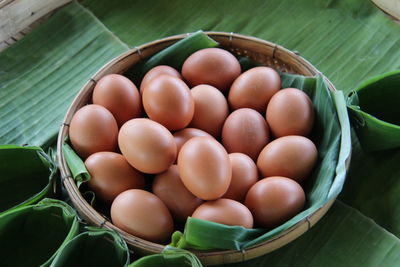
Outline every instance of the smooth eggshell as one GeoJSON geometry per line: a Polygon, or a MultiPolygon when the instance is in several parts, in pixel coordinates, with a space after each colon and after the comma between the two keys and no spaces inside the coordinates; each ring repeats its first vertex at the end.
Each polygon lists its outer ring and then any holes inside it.
{"type": "Polygon", "coordinates": [[[173,135],[176,143],[177,144],[178,154],[184,143],[185,143],[189,140],[194,137],[201,136],[209,137],[213,138],[211,135],[206,132],[199,129],[191,128],[186,128],[184,129],[174,133],[173,135]]]}
{"type": "Polygon", "coordinates": [[[141,82],[140,87],[140,94],[143,94],[143,91],[148,82],[149,82],[156,77],[161,75],[164,74],[172,76],[174,76],[181,79],[182,77],[180,73],[175,69],[172,67],[165,65],[159,65],[151,69],[146,73],[141,82]]]}
{"type": "Polygon", "coordinates": [[[194,113],[192,120],[190,123],[190,127],[197,128],[202,130],[212,135],[216,138],[220,137],[223,124],[225,120],[229,114],[229,109],[227,101],[224,96],[219,90],[212,86],[208,85],[199,85],[191,89],[191,93],[193,97],[195,106],[194,113]]]}
{"type": "Polygon", "coordinates": [[[69,136],[72,146],[79,156],[85,159],[91,154],[102,151],[114,151],[117,144],[118,128],[116,120],[110,112],[105,108],[99,105],[91,104],[92,105],[87,105],[78,110],[74,115],[70,123],[69,132],[69,136]]]}
{"type": "Polygon", "coordinates": [[[214,139],[207,137],[194,137],[185,143],[182,147],[178,156],[178,161],[179,172],[183,183],[190,192],[199,198],[205,200],[213,200],[219,198],[224,194],[225,194],[230,184],[232,172],[231,164],[227,153],[223,146],[214,139]]]}
{"type": "Polygon", "coordinates": [[[172,165],[168,170],[160,174],[156,175],[152,185],[152,189],[153,193],[159,197],[164,203],[168,208],[176,221],[185,222],[188,216],[191,216],[194,211],[203,201],[195,196],[189,191],[187,189],[182,182],[180,177],[179,172],[177,165],[172,165]]]}
{"type": "Polygon", "coordinates": [[[300,183],[310,175],[317,161],[318,155],[317,149],[313,142],[307,138],[302,136],[284,136],[269,143],[261,152],[257,161],[257,166],[264,177],[273,176],[284,176],[295,180],[300,183]]]}
{"type": "Polygon", "coordinates": [[[142,106],[141,99],[137,87],[127,78],[118,74],[110,74],[101,78],[97,83],[93,91],[92,100],[94,104],[100,105],[108,109],[112,113],[116,120],[119,127],[124,123],[129,120],[140,116],[142,111],[142,106]]]}
{"type": "Polygon", "coordinates": [[[172,165],[176,158],[177,152],[177,148],[173,136],[165,127],[158,123],[145,118],[138,118],[126,122],[121,128],[118,137],[118,142],[121,152],[132,166],[142,172],[151,174],[158,173],[165,171],[172,165]]]}
{"type": "Polygon", "coordinates": [[[232,83],[241,73],[241,68],[237,59],[228,51],[218,48],[206,48],[198,51],[189,56],[184,62],[182,68],[182,75],[187,82],[192,87],[202,84],[207,84],[215,87],[224,92],[228,90],[232,83]]]}
{"type": "Polygon", "coordinates": [[[235,80],[230,89],[228,99],[231,108],[235,110],[242,108],[252,108],[263,114],[265,113],[268,104],[272,96],[279,91],[281,84],[281,80],[279,75],[273,68],[261,66],[259,67],[252,68],[243,73],[235,80]]]}
{"type": "Polygon", "coordinates": [[[260,152],[269,141],[269,131],[268,126],[264,118],[255,110],[247,108],[239,109],[231,113],[226,120],[223,126],[222,133],[222,142],[229,153],[238,152],[246,154],[255,161],[257,158],[260,152]]]}
{"type": "Polygon", "coordinates": [[[305,194],[301,186],[293,180],[288,178],[275,176],[262,179],[251,187],[246,197],[245,204],[249,209],[253,215],[256,227],[272,228],[280,225],[297,214],[303,209],[305,202],[305,194]]]}
{"type": "Polygon", "coordinates": [[[272,97],[268,105],[266,112],[266,119],[270,127],[272,134],[276,137],[280,137],[290,135],[298,135],[307,136],[312,131],[314,120],[314,110],[313,105],[309,97],[301,90],[294,88],[287,88],[281,90],[272,97]]]}
{"type": "Polygon", "coordinates": [[[89,187],[94,191],[97,197],[108,203],[111,203],[117,195],[129,189],[144,189],[145,185],[144,175],[132,167],[121,154],[110,152],[98,152],[88,157],[85,162],[85,166],[90,174],[91,178],[88,183],[89,187]]]}
{"type": "Polygon", "coordinates": [[[181,79],[168,75],[160,75],[149,81],[144,89],[142,97],[143,99],[143,106],[149,118],[161,124],[170,130],[178,130],[187,126],[193,118],[194,110],[194,103],[193,98],[188,87],[181,79]]]}
{"type": "Polygon", "coordinates": [[[160,243],[167,242],[170,238],[173,231],[173,220],[171,215],[164,203],[155,195],[146,191],[138,189],[132,189],[123,192],[116,197],[111,207],[111,217],[114,225],[126,232],[149,241],[160,243]]]}
{"type": "Polygon", "coordinates": [[[258,181],[258,170],[256,165],[252,159],[248,156],[242,153],[230,153],[229,156],[231,162],[232,168],[232,177],[230,185],[226,193],[221,197],[235,200],[240,202],[244,202],[245,197],[250,187],[258,181]]]}
{"type": "Polygon", "coordinates": [[[209,201],[199,206],[193,213],[192,217],[205,220],[223,224],[233,226],[242,226],[249,229],[253,227],[253,217],[251,213],[248,208],[244,205],[234,200],[221,198],[213,201],[209,201]]]}

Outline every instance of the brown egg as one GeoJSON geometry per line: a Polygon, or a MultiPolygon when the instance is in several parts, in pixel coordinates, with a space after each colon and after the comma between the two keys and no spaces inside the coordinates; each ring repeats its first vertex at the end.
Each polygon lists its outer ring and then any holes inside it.
{"type": "Polygon", "coordinates": [[[110,112],[105,108],[99,105],[91,104],[92,105],[87,105],[78,110],[74,115],[70,123],[69,136],[73,148],[82,159],[86,159],[91,154],[102,151],[114,151],[117,144],[118,128],[116,120],[110,112]]]}
{"type": "Polygon", "coordinates": [[[152,242],[163,243],[169,240],[173,231],[173,220],[171,215],[164,203],[155,195],[146,191],[138,189],[131,189],[126,191],[125,191],[117,196],[111,206],[111,218],[114,225],[126,232],[152,242]]]}
{"type": "Polygon", "coordinates": [[[132,166],[142,172],[152,174],[162,172],[166,170],[172,165],[176,158],[177,152],[177,148],[173,136],[165,127],[158,123],[145,118],[138,118],[126,122],[121,128],[118,137],[118,142],[121,152],[132,166]]]}
{"type": "Polygon", "coordinates": [[[185,222],[188,216],[191,216],[194,211],[203,201],[192,194],[183,184],[179,175],[179,171],[177,165],[172,165],[168,170],[160,174],[156,175],[152,185],[152,189],[153,193],[161,199],[168,208],[176,221],[185,222]]]}
{"type": "Polygon", "coordinates": [[[210,221],[227,225],[234,226],[242,226],[249,229],[253,227],[253,217],[251,213],[247,207],[241,203],[234,200],[221,198],[213,201],[206,202],[198,207],[194,212],[192,216],[194,218],[210,221]]]}
{"type": "Polygon", "coordinates": [[[253,160],[248,156],[242,153],[230,153],[229,156],[231,162],[232,168],[232,177],[230,185],[226,193],[221,197],[235,200],[240,202],[244,202],[245,197],[250,187],[258,181],[258,172],[257,167],[253,160]]]}
{"type": "Polygon", "coordinates": [[[170,130],[178,130],[187,126],[193,118],[194,110],[194,102],[188,86],[180,79],[169,75],[161,75],[154,78],[147,84],[143,93],[143,106],[149,118],[161,124],[170,130]]]}
{"type": "Polygon", "coordinates": [[[149,82],[156,77],[161,75],[164,74],[174,76],[178,78],[182,79],[182,77],[180,73],[172,67],[165,65],[160,65],[151,69],[146,73],[141,82],[140,87],[140,94],[143,94],[144,87],[146,86],[148,82],[149,82]]]}
{"type": "Polygon", "coordinates": [[[213,138],[205,137],[194,137],[185,143],[182,147],[178,156],[178,161],[179,172],[183,183],[190,192],[199,198],[205,200],[213,200],[221,197],[228,189],[231,179],[232,173],[231,164],[227,153],[223,146],[213,138]]]}
{"type": "Polygon", "coordinates": [[[226,120],[223,126],[222,133],[222,142],[229,153],[238,152],[243,153],[251,157],[255,162],[260,152],[269,141],[269,131],[268,126],[264,118],[256,111],[252,109],[244,108],[243,109],[239,109],[231,113],[226,120]]]}
{"type": "Polygon", "coordinates": [[[106,202],[111,203],[117,195],[129,189],[144,189],[145,185],[144,175],[132,167],[121,154],[110,152],[98,152],[88,157],[85,162],[86,167],[91,176],[91,178],[88,183],[89,187],[95,192],[96,196],[106,202]]]}
{"type": "Polygon", "coordinates": [[[133,118],[140,117],[142,110],[142,105],[140,96],[137,87],[127,78],[118,74],[110,74],[101,78],[97,83],[93,91],[92,100],[94,104],[100,105],[108,109],[113,115],[117,122],[119,127],[127,121],[133,118]]]}
{"type": "Polygon", "coordinates": [[[211,135],[206,132],[199,129],[191,128],[186,128],[184,129],[174,133],[173,135],[177,146],[178,154],[184,143],[185,143],[190,139],[194,137],[200,136],[204,136],[213,138],[211,135]]]}
{"type": "Polygon", "coordinates": [[[215,87],[224,92],[228,90],[232,83],[241,73],[241,68],[237,59],[228,51],[218,48],[208,48],[197,51],[188,57],[183,64],[182,69],[182,75],[187,82],[192,87],[202,84],[207,84],[215,87]]]}
{"type": "Polygon", "coordinates": [[[314,121],[314,110],[313,105],[309,97],[301,90],[294,88],[289,88],[281,90],[272,97],[268,105],[266,112],[266,119],[273,135],[276,137],[280,137],[290,135],[299,135],[306,136],[311,132],[314,121]]]}
{"type": "Polygon", "coordinates": [[[267,145],[261,152],[257,161],[257,166],[264,177],[273,176],[284,176],[295,180],[300,183],[310,175],[317,161],[318,153],[316,148],[313,142],[307,138],[302,136],[286,136],[274,140],[267,145]]]}
{"type": "Polygon", "coordinates": [[[288,178],[275,176],[262,179],[251,187],[246,197],[245,204],[249,209],[253,215],[256,227],[273,228],[283,223],[297,214],[303,209],[305,202],[305,194],[301,186],[293,180],[288,178]]]}
{"type": "Polygon", "coordinates": [[[191,93],[193,97],[195,105],[195,109],[194,114],[189,126],[200,129],[212,135],[216,138],[220,137],[223,124],[225,120],[229,114],[228,104],[223,94],[219,90],[214,87],[207,85],[199,85],[191,89],[191,93]]]}
{"type": "Polygon", "coordinates": [[[265,113],[268,103],[273,95],[278,92],[281,86],[281,80],[279,74],[272,68],[262,66],[250,69],[242,74],[235,80],[230,89],[228,99],[231,108],[235,110],[242,108],[252,108],[263,114],[265,113]]]}

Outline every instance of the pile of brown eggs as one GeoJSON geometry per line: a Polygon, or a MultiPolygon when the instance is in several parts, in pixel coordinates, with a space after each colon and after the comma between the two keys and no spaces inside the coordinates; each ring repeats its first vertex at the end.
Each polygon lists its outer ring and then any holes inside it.
{"type": "Polygon", "coordinates": [[[162,243],[168,241],[174,229],[174,223],[184,223],[188,216],[229,225],[238,225],[247,228],[260,227],[269,229],[278,226],[304,209],[305,195],[300,183],[310,175],[316,163],[318,154],[315,145],[307,137],[313,128],[314,110],[311,100],[303,91],[293,88],[281,89],[281,78],[274,69],[263,66],[253,68],[241,73],[241,67],[235,56],[225,50],[217,48],[207,48],[194,53],[185,60],[181,73],[169,66],[158,66],[147,72],[140,85],[140,90],[127,78],[118,74],[107,75],[97,82],[93,92],[92,103],[81,108],[74,115],[70,124],[69,137],[73,147],[84,161],[92,179],[87,183],[98,197],[111,205],[111,218],[114,225],[127,232],[150,241],[162,243]],[[145,190],[145,179],[153,179],[151,192],[145,190]]]}

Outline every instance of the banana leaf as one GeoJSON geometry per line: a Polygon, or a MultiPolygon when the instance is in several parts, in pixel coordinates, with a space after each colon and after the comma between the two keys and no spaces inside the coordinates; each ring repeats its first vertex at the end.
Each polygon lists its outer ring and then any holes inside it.
{"type": "Polygon", "coordinates": [[[0,206],[0,213],[23,206],[33,204],[44,198],[53,195],[55,179],[57,171],[57,167],[51,156],[47,155],[40,147],[28,146],[23,147],[12,145],[0,145],[0,193],[1,197],[0,206]]]}
{"type": "Polygon", "coordinates": [[[195,0],[155,1],[137,0],[139,1],[121,0],[116,5],[113,1],[101,0],[83,0],[82,4],[95,14],[101,22],[125,43],[132,47],[167,36],[199,30],[233,32],[250,35],[274,42],[291,50],[295,50],[312,63],[332,81],[338,89],[349,91],[355,88],[358,83],[368,78],[400,67],[400,59],[398,55],[400,50],[400,27],[386,16],[369,1],[359,0],[330,0],[326,1],[312,0],[301,0],[297,1],[287,0],[257,0],[249,1],[239,0],[199,1],[195,0]]]}
{"type": "MultiPolygon", "coordinates": [[[[68,25],[79,25],[79,27],[62,27],[65,23],[58,23],[52,31],[49,26],[37,28],[34,39],[28,34],[24,45],[18,42],[12,55],[7,51],[0,54],[0,99],[26,99],[23,110],[14,122],[15,129],[7,129],[3,122],[4,107],[0,102],[0,143],[26,143],[35,144],[39,134],[43,144],[51,143],[63,115],[45,108],[36,112],[48,123],[36,123],[37,116],[32,120],[22,119],[38,108],[37,94],[41,94],[40,84],[33,86],[29,98],[20,89],[31,82],[32,77],[41,77],[48,85],[47,94],[56,98],[44,99],[44,107],[53,106],[53,99],[62,99],[62,94],[70,94],[69,102],[80,86],[71,85],[54,86],[54,77],[71,77],[70,71],[76,69],[78,74],[90,69],[92,65],[82,67],[86,58],[104,60],[104,51],[117,54],[116,49],[124,50],[117,38],[132,46],[174,34],[195,31],[199,29],[208,30],[232,31],[255,36],[278,43],[290,49],[298,51],[320,69],[338,88],[348,92],[354,89],[362,80],[400,67],[400,27],[385,16],[368,1],[357,0],[327,1],[302,0],[294,2],[289,0],[255,1],[177,1],[173,3],[160,1],[119,1],[117,5],[112,2],[87,0],[82,2],[89,10],[75,2],[60,11],[64,13],[71,13],[73,5],[76,12],[68,15],[70,20],[68,25]],[[46,49],[53,53],[59,43],[68,56],[75,54],[60,63],[68,63],[69,71],[60,74],[65,69],[45,60],[35,61],[33,50],[38,52],[38,58],[44,58],[46,49]],[[90,42],[88,34],[93,32],[93,28],[100,28],[106,33],[90,42]],[[12,76],[13,83],[4,83],[5,74],[12,76]],[[53,39],[54,34],[58,36],[58,43],[53,39]],[[111,39],[110,43],[104,42],[107,37],[111,39]],[[35,75],[26,75],[31,70],[35,75]]],[[[359,210],[391,232],[400,237],[400,178],[400,149],[369,153],[361,150],[355,135],[353,141],[352,162],[348,178],[340,198],[356,209],[349,209],[347,213],[355,213],[359,210]]],[[[375,247],[376,241],[385,238],[384,231],[378,230],[379,226],[368,220],[372,227],[362,230],[372,238],[363,239],[364,234],[353,234],[349,223],[341,223],[339,229],[334,228],[340,238],[332,242],[324,237],[327,230],[311,236],[312,230],[305,234],[301,239],[312,236],[296,247],[297,240],[282,249],[278,257],[285,257],[289,262],[276,265],[319,266],[331,266],[338,262],[343,266],[353,266],[368,260],[373,264],[389,251],[386,261],[382,260],[382,266],[396,266],[400,260],[392,257],[393,253],[400,254],[398,248],[384,242],[379,242],[379,248],[375,247]],[[303,257],[305,247],[308,249],[308,257],[303,257]],[[354,252],[349,256],[346,251],[354,252]]],[[[268,263],[269,255],[266,255],[243,266],[264,265],[268,263]]],[[[55,24],[58,13],[49,20],[55,24]]],[[[351,222],[357,222],[360,218],[354,217],[351,222]]],[[[330,218],[333,208],[325,218],[330,218]]],[[[91,60],[96,66],[99,61],[91,60]]],[[[344,206],[337,206],[343,211],[344,206]]],[[[271,261],[272,265],[279,261],[271,261]]]]}
{"type": "Polygon", "coordinates": [[[91,13],[75,2],[62,9],[25,37],[4,51],[0,55],[0,144],[27,144],[40,146],[44,148],[50,145],[54,140],[70,103],[84,83],[106,62],[127,50],[127,46],[118,39],[101,24],[91,13]]]}
{"type": "Polygon", "coordinates": [[[35,205],[25,206],[4,213],[0,215],[0,245],[1,249],[0,266],[49,266],[57,251],[61,245],[69,241],[78,233],[79,225],[75,211],[68,205],[62,201],[50,199],[45,199],[35,205]]]}
{"type": "Polygon", "coordinates": [[[123,266],[128,266],[130,259],[129,251],[126,243],[119,234],[113,231],[94,227],[87,227],[86,231],[76,236],[66,243],[61,246],[50,267],[75,266],[116,266],[114,267],[123,266]]]}
{"type": "Polygon", "coordinates": [[[69,145],[67,142],[64,142],[62,146],[63,151],[65,159],[74,179],[75,179],[76,183],[79,188],[82,183],[89,181],[91,177],[85,166],[83,161],[82,160],[69,145]]]}
{"type": "Polygon", "coordinates": [[[343,191],[339,197],[341,200],[352,207],[357,209],[396,236],[400,238],[400,169],[399,165],[400,159],[400,149],[396,149],[372,152],[367,152],[361,149],[361,146],[355,134],[353,134],[353,147],[351,163],[348,177],[343,191]]]}
{"type": "Polygon", "coordinates": [[[337,200],[327,214],[312,228],[308,232],[289,244],[277,250],[258,258],[241,263],[225,265],[219,265],[222,266],[242,267],[249,266],[284,266],[331,267],[348,267],[361,266],[365,267],[388,266],[398,266],[400,261],[400,240],[365,216],[357,210],[352,208],[337,200]]]}
{"type": "Polygon", "coordinates": [[[363,148],[370,151],[382,150],[396,148],[400,147],[400,105],[400,70],[398,70],[374,77],[364,82],[349,94],[349,109],[353,119],[353,125],[363,148]]]}
{"type": "Polygon", "coordinates": [[[200,260],[192,253],[186,250],[181,249],[169,246],[166,246],[161,254],[156,254],[148,256],[143,257],[133,262],[129,267],[141,267],[154,266],[173,267],[177,266],[188,267],[190,266],[195,267],[202,267],[200,260]]]}

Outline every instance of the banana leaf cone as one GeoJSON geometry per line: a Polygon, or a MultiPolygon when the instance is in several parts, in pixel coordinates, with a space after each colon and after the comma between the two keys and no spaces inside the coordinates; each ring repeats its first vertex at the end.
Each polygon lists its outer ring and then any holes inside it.
{"type": "Polygon", "coordinates": [[[130,259],[129,251],[126,243],[115,231],[92,227],[87,227],[87,231],[79,234],[62,246],[50,266],[54,267],[69,266],[112,266],[116,267],[121,266],[128,266],[130,259]]]}
{"type": "Polygon", "coordinates": [[[1,197],[0,206],[0,214],[8,210],[36,203],[43,198],[53,196],[54,181],[57,173],[57,167],[51,156],[46,154],[40,147],[32,146],[0,145],[0,193],[1,197]]]}
{"type": "Polygon", "coordinates": [[[49,266],[60,246],[73,238],[79,232],[79,223],[75,212],[69,205],[59,200],[45,199],[35,205],[31,205],[17,208],[4,213],[0,215],[0,245],[1,249],[0,266],[49,266]]]}
{"type": "Polygon", "coordinates": [[[357,135],[364,150],[369,151],[374,151],[398,148],[400,147],[400,69],[374,77],[364,82],[354,91],[349,94],[348,106],[352,120],[352,124],[356,131],[357,135]]]}

